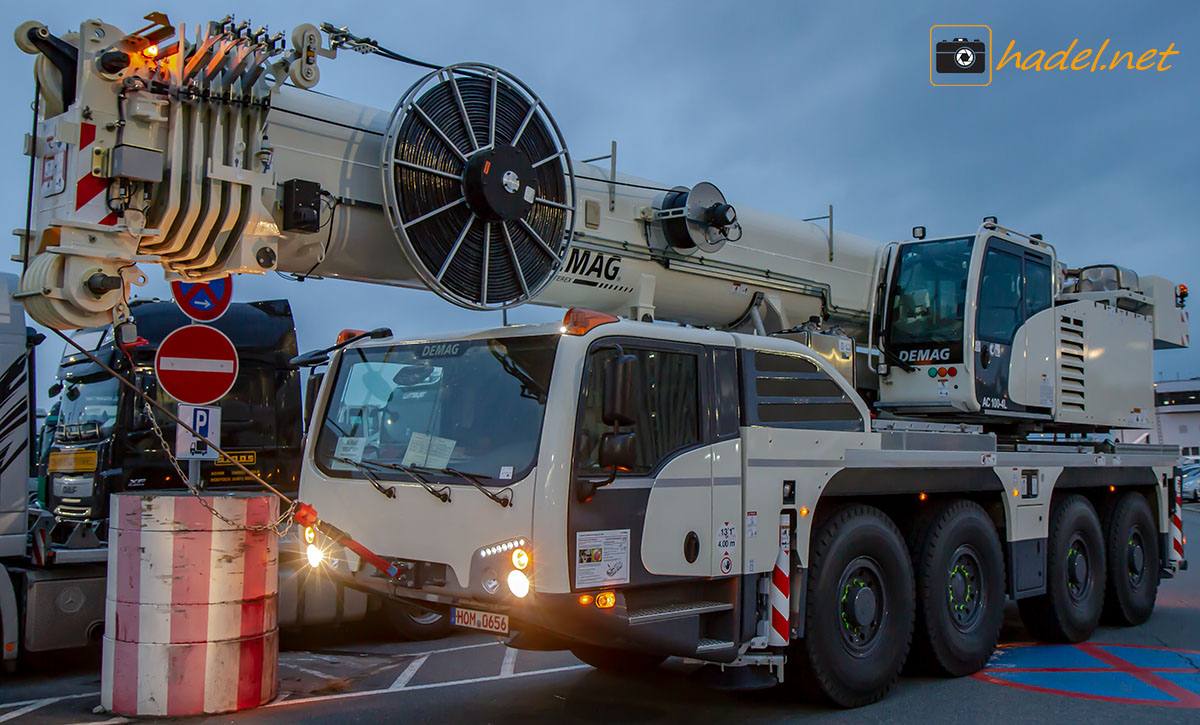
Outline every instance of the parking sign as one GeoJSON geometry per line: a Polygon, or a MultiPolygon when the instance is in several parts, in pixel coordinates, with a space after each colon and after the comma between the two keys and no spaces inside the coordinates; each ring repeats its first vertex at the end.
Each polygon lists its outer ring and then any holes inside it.
{"type": "MultiPolygon", "coordinates": [[[[180,404],[178,413],[179,417],[204,437],[217,446],[220,446],[220,420],[221,408],[214,406],[193,406],[180,404]]],[[[194,435],[182,426],[176,426],[175,457],[182,460],[218,460],[218,452],[199,437],[194,435]]]]}

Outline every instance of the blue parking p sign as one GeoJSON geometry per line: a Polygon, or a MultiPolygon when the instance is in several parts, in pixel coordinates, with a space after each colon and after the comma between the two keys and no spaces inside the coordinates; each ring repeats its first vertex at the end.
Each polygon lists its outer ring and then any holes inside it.
{"type": "Polygon", "coordinates": [[[176,426],[175,457],[182,460],[218,460],[218,452],[204,440],[206,439],[216,446],[220,446],[220,419],[221,409],[217,406],[196,406],[180,404],[178,412],[179,417],[200,435],[195,435],[181,425],[176,426]]]}

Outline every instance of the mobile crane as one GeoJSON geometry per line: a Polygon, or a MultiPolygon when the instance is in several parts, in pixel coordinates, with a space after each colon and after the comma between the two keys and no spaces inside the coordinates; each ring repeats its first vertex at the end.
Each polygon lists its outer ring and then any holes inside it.
{"type": "Polygon", "coordinates": [[[1178,448],[1105,443],[1106,431],[1153,426],[1152,351],[1188,345],[1186,287],[1110,264],[1067,268],[1047,241],[986,219],[971,235],[879,243],[823,226],[731,204],[714,184],[665,185],[617,172],[614,146],[607,168],[574,161],[546,103],[510,72],[480,62],[430,67],[387,113],[315,92],[319,61],[349,50],[416,63],[342,27],[300,25],[290,39],[225,18],[191,34],[153,13],[132,34],[94,19],[60,39],[35,22],[17,28],[17,45],[35,55],[42,113],[26,146],[36,165],[31,221],[21,233],[21,299],[34,319],[60,329],[126,320],[125,289],[146,280],[138,265],[158,264],[170,279],[196,280],[271,270],[427,289],[464,308],[495,311],[526,302],[571,308],[560,324],[500,327],[452,337],[400,341],[379,330],[296,360],[327,367],[315,405],[301,473],[301,497],[390,563],[386,576],[313,534],[314,563],[336,556],[357,586],[452,613],[457,624],[512,635],[512,647],[568,649],[594,666],[630,669],[677,655],[719,665],[748,686],[775,684],[815,690],[843,707],[881,699],[910,657],[947,676],[980,669],[996,647],[1005,597],[1015,599],[1032,633],[1055,642],[1087,639],[1102,615],[1133,625],[1151,616],[1159,578],[1185,568],[1181,544],[1170,539],[1178,448]]]}

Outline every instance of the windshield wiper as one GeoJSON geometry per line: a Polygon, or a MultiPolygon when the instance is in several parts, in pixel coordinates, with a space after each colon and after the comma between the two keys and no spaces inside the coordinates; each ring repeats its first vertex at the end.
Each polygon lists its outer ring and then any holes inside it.
{"type": "Polygon", "coordinates": [[[394,489],[390,487],[385,487],[378,479],[370,469],[360,462],[347,458],[334,456],[332,460],[343,462],[351,465],[364,474],[364,476],[372,485],[377,490],[387,498],[395,498],[396,494],[394,489]]]}
{"type": "Polygon", "coordinates": [[[419,467],[423,471],[453,475],[472,485],[489,498],[504,508],[512,506],[512,491],[507,487],[498,494],[482,484],[479,479],[483,477],[476,474],[464,472],[454,468],[448,467],[441,468],[419,467]],[[507,497],[503,496],[505,492],[509,493],[507,497]]]}
{"type": "MultiPolygon", "coordinates": [[[[450,502],[451,498],[450,490],[446,487],[436,488],[414,470],[410,467],[399,464],[392,464],[375,461],[364,461],[360,462],[354,462],[367,474],[366,466],[374,466],[380,468],[391,470],[396,470],[404,473],[430,493],[444,502],[450,502]]],[[[391,495],[394,496],[394,490],[391,495]]]]}

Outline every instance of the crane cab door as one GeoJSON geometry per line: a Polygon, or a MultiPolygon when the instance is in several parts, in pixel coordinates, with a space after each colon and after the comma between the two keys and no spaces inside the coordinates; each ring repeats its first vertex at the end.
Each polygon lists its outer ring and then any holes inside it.
{"type": "Polygon", "coordinates": [[[983,252],[974,323],[974,346],[975,395],[981,410],[990,414],[1032,417],[1050,414],[1053,406],[1055,341],[1051,315],[1037,315],[1052,306],[1053,293],[1052,258],[1050,254],[993,236],[988,238],[983,252]]]}

